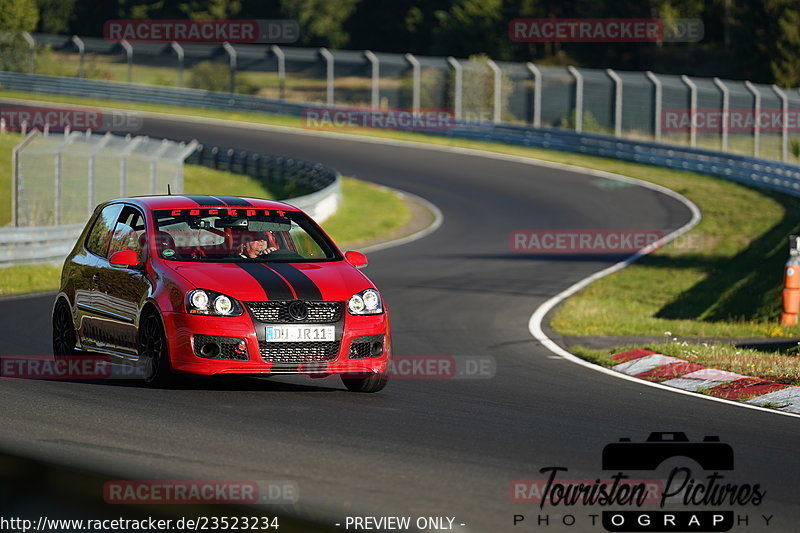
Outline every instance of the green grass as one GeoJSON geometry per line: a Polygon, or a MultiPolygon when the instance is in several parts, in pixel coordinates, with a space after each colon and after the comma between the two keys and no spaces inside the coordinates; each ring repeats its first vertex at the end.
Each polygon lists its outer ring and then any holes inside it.
{"type": "Polygon", "coordinates": [[[337,212],[321,225],[340,247],[352,246],[385,236],[404,226],[410,218],[410,211],[406,203],[394,193],[369,183],[345,177],[342,182],[342,202],[337,212]]]}
{"type": "Polygon", "coordinates": [[[646,349],[708,367],[792,385],[800,385],[800,358],[795,350],[780,352],[767,352],[728,345],[709,343],[694,343],[676,341],[672,342],[654,343],[643,346],[628,346],[604,350],[593,350],[580,346],[571,347],[571,352],[587,360],[608,368],[618,363],[610,357],[615,354],[634,349],[646,349]]]}
{"type": "MultiPolygon", "coordinates": [[[[346,177],[342,180],[342,203],[338,211],[322,224],[325,229],[343,250],[368,240],[383,237],[402,227],[409,219],[409,210],[406,204],[393,192],[366,182],[346,177]]],[[[0,268],[0,296],[57,290],[59,284],[61,265],[39,264],[0,268]]],[[[245,176],[232,175],[225,187],[225,193],[238,196],[254,196],[264,198],[269,196],[260,184],[245,176]]],[[[187,192],[196,194],[219,193],[220,187],[214,185],[215,176],[202,167],[196,167],[202,171],[185,175],[187,192]]]]}
{"type": "MultiPolygon", "coordinates": [[[[800,224],[792,216],[800,207],[800,200],[697,174],[669,170],[610,159],[491,143],[430,136],[407,132],[347,128],[346,133],[470,148],[569,164],[626,175],[663,185],[684,195],[698,205],[703,212],[704,220],[682,243],[700,243],[700,247],[668,247],[642,260],[631,267],[597,282],[567,301],[551,324],[558,333],[570,335],[660,335],[666,330],[678,336],[784,336],[800,334],[800,327],[782,328],[776,325],[783,264],[786,258],[786,236],[800,232],[800,224]]],[[[47,100],[149,111],[167,112],[285,126],[302,127],[299,118],[218,111],[37,95],[0,91],[0,96],[47,100]]]]}
{"type": "MultiPolygon", "coordinates": [[[[404,225],[409,220],[409,210],[404,201],[392,192],[369,183],[345,177],[342,181],[342,203],[339,210],[322,225],[340,246],[344,247],[388,235],[404,225]]],[[[281,199],[306,193],[291,186],[273,186],[247,176],[208,168],[196,165],[186,165],[184,169],[184,187],[187,194],[219,194],[222,190],[225,194],[272,199],[281,199]]],[[[0,295],[8,295],[57,290],[61,265],[39,264],[0,268],[0,295]]],[[[11,222],[10,207],[11,174],[10,169],[11,149],[23,139],[19,134],[0,134],[0,205],[8,206],[0,211],[0,225],[7,225],[11,222]]]]}
{"type": "Polygon", "coordinates": [[[11,165],[13,148],[22,140],[22,136],[18,134],[8,132],[4,134],[0,134],[0,227],[9,224],[11,220],[11,193],[12,189],[11,182],[11,176],[12,170],[11,165]]]}

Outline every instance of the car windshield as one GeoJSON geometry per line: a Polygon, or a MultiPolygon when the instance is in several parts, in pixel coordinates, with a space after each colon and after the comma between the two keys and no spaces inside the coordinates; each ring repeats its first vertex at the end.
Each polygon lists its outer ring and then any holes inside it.
{"type": "Polygon", "coordinates": [[[253,209],[206,208],[202,209],[179,209],[155,211],[155,242],[158,255],[163,259],[177,261],[218,262],[310,262],[340,260],[341,256],[336,248],[307,215],[297,211],[253,209]]]}

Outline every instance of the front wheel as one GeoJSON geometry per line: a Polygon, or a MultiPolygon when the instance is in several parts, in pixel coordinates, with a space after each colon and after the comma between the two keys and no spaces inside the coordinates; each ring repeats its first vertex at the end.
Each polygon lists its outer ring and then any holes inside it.
{"type": "Polygon", "coordinates": [[[77,337],[70,309],[65,300],[61,299],[56,305],[53,313],[52,322],[52,347],[54,356],[70,356],[76,354],[77,337]]]}
{"type": "Polygon", "coordinates": [[[138,349],[139,359],[145,383],[156,386],[162,386],[171,384],[173,380],[173,375],[170,368],[166,337],[161,320],[157,314],[151,311],[142,318],[139,329],[139,344],[138,349]]]}
{"type": "Polygon", "coordinates": [[[347,374],[341,376],[342,382],[349,391],[356,392],[373,393],[382,390],[387,384],[389,377],[387,372],[378,373],[367,375],[357,375],[347,374]]]}

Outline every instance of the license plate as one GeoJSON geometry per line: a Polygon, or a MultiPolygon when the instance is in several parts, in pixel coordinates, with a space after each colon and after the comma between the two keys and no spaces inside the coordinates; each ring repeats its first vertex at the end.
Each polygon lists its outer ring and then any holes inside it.
{"type": "Polygon", "coordinates": [[[266,326],[265,338],[267,342],[310,342],[331,341],[335,341],[335,326],[316,326],[294,325],[287,325],[283,326],[266,326]]]}

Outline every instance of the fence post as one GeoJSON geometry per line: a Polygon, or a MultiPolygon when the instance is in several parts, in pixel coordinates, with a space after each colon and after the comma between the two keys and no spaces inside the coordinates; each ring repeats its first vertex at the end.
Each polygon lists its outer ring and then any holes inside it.
{"type": "Polygon", "coordinates": [[[270,45],[270,51],[276,56],[278,69],[279,91],[279,99],[284,101],[285,95],[285,55],[281,48],[277,45],[270,45]]]}
{"type": "Polygon", "coordinates": [[[364,55],[371,65],[371,107],[377,110],[380,106],[379,92],[380,70],[380,63],[378,57],[370,50],[364,51],[364,55]]]}
{"type": "Polygon", "coordinates": [[[583,114],[583,77],[577,69],[573,66],[567,66],[568,70],[575,80],[576,85],[575,88],[575,130],[578,134],[582,132],[583,114]]]}
{"type": "Polygon", "coordinates": [[[697,132],[696,123],[697,99],[697,86],[685,75],[681,75],[681,80],[686,84],[690,91],[690,122],[689,127],[690,141],[690,145],[692,148],[696,147],[697,132]]]}
{"type": "Polygon", "coordinates": [[[124,39],[120,41],[120,45],[122,46],[126,53],[127,59],[127,83],[132,83],[132,68],[133,52],[133,48],[131,44],[126,40],[124,39]]]}
{"type": "Polygon", "coordinates": [[[729,123],[730,119],[730,109],[729,111],[730,99],[729,90],[719,77],[714,77],[713,80],[714,84],[720,89],[722,96],[722,117],[721,132],[722,152],[728,152],[729,123]]]}
{"type": "Polygon", "coordinates": [[[54,221],[53,225],[57,226],[61,224],[61,220],[62,204],[61,200],[62,192],[62,152],[65,147],[72,143],[74,137],[69,135],[55,148],[54,163],[54,221]]]}
{"type": "Polygon", "coordinates": [[[540,69],[531,62],[527,62],[526,65],[527,69],[534,75],[534,99],[533,122],[533,126],[537,128],[541,127],[541,109],[542,87],[542,75],[540,69]]]}
{"type": "Polygon", "coordinates": [[[131,140],[128,135],[128,145],[119,153],[120,161],[120,197],[127,197],[127,162],[129,155],[146,137],[138,136],[132,139],[131,140]]]}
{"type": "Polygon", "coordinates": [[[487,59],[487,63],[493,74],[493,123],[501,123],[501,118],[502,95],[501,93],[502,89],[501,70],[491,58],[487,59]]]}
{"type": "Polygon", "coordinates": [[[27,43],[29,48],[28,67],[29,74],[33,74],[35,70],[35,41],[29,32],[25,31],[20,33],[27,43]]]}
{"type": "Polygon", "coordinates": [[[226,41],[222,45],[225,51],[229,57],[229,91],[231,94],[235,93],[235,76],[237,65],[237,55],[235,50],[233,46],[226,41]]]}
{"type": "Polygon", "coordinates": [[[95,163],[97,153],[109,143],[113,136],[112,136],[111,132],[107,132],[94,148],[89,152],[87,184],[88,195],[87,204],[87,216],[91,215],[94,209],[95,203],[95,183],[96,167],[95,163]]]}
{"type": "Polygon", "coordinates": [[[757,88],[748,80],[746,80],[745,84],[747,88],[754,96],[754,117],[753,136],[754,144],[753,155],[758,158],[760,149],[760,123],[761,101],[761,95],[757,88]]]}
{"type": "Polygon", "coordinates": [[[653,83],[654,87],[654,139],[657,143],[661,141],[662,127],[661,120],[662,108],[663,90],[661,80],[651,71],[646,71],[645,74],[649,80],[653,83]]]}
{"type": "Polygon", "coordinates": [[[150,194],[152,195],[157,194],[157,165],[159,160],[170,145],[170,141],[167,139],[162,139],[161,146],[152,154],[150,161],[150,194]]]}
{"type": "Polygon", "coordinates": [[[319,54],[326,60],[326,101],[327,105],[334,105],[334,83],[335,79],[334,72],[334,67],[335,67],[333,54],[325,47],[319,48],[319,54]]]}
{"type": "Polygon", "coordinates": [[[615,83],[614,125],[615,137],[621,137],[622,129],[622,113],[623,83],[621,78],[616,73],[616,72],[609,68],[605,70],[609,76],[615,83]]]}
{"type": "Polygon", "coordinates": [[[85,48],[83,41],[76,35],[72,35],[71,41],[75,44],[78,49],[79,53],[79,78],[85,78],[84,64],[85,48]]]}
{"type": "Polygon", "coordinates": [[[463,68],[460,62],[450,55],[447,59],[449,65],[453,68],[455,76],[454,91],[454,109],[455,119],[457,120],[461,119],[462,115],[463,80],[463,68]]]}
{"type": "Polygon", "coordinates": [[[406,53],[404,57],[408,63],[412,66],[413,80],[412,107],[413,113],[416,114],[419,112],[421,97],[420,99],[421,83],[421,64],[412,53],[406,53]]]}
{"type": "Polygon", "coordinates": [[[777,86],[773,84],[772,89],[779,97],[781,100],[781,123],[781,152],[783,161],[788,161],[788,98],[784,91],[777,86]]]}
{"type": "MultiPolygon", "coordinates": [[[[22,182],[21,166],[19,158],[20,153],[35,137],[41,134],[35,127],[23,140],[12,149],[12,170],[13,174],[12,185],[12,226],[19,226],[19,216],[18,212],[20,208],[20,193],[23,187],[22,182]]],[[[28,214],[28,219],[31,219],[28,214]]]]}
{"type": "Polygon", "coordinates": [[[183,88],[184,86],[184,51],[181,45],[174,41],[170,43],[171,49],[176,53],[178,61],[178,87],[183,88]]]}

